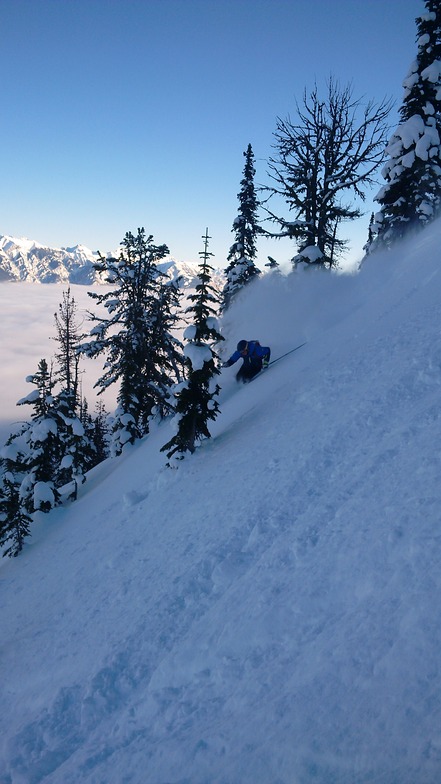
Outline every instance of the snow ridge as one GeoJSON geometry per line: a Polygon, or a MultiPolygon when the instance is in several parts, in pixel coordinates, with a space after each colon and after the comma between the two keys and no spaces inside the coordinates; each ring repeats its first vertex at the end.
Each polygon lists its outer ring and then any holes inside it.
{"type": "MultiPolygon", "coordinates": [[[[0,280],[22,281],[47,284],[54,283],[88,285],[103,282],[92,266],[98,259],[98,252],[79,244],[72,247],[53,248],[42,245],[32,240],[0,235],[0,280]]],[[[178,261],[171,258],[157,266],[171,279],[181,276],[183,288],[194,288],[197,282],[198,262],[178,261]]],[[[221,289],[223,283],[223,272],[217,269],[214,276],[214,283],[221,289]]],[[[119,250],[110,252],[118,257],[119,250]]]]}
{"type": "Polygon", "coordinates": [[[77,245],[71,248],[50,248],[25,238],[19,239],[7,236],[0,236],[0,271],[2,279],[7,279],[43,283],[64,283],[89,284],[97,282],[93,267],[93,261],[97,260],[97,254],[82,245],[77,245]]]}

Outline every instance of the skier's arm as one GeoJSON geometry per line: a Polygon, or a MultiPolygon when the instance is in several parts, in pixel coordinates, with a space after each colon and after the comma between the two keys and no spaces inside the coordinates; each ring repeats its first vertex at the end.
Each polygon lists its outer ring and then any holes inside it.
{"type": "Polygon", "coordinates": [[[229,367],[239,360],[241,358],[241,354],[239,351],[235,351],[231,356],[222,366],[223,368],[229,367]]]}

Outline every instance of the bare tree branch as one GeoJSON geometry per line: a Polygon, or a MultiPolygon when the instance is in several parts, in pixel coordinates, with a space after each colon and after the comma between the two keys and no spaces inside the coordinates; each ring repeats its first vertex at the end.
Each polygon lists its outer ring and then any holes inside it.
{"type": "Polygon", "coordinates": [[[326,100],[320,100],[316,84],[309,95],[304,91],[302,106],[296,105],[297,121],[293,123],[289,116],[284,120],[277,117],[274,147],[277,153],[268,160],[268,172],[271,183],[262,189],[268,193],[266,204],[274,197],[283,197],[294,217],[290,222],[265,206],[268,221],[277,223],[281,229],[278,233],[267,231],[268,236],[290,236],[298,241],[300,251],[309,246],[316,246],[322,253],[323,263],[333,266],[347,241],[338,238],[338,229],[341,222],[359,217],[362,213],[355,205],[355,199],[365,200],[367,187],[374,183],[374,174],[384,159],[388,130],[387,120],[392,104],[389,99],[384,99],[378,104],[371,100],[363,105],[362,99],[353,99],[351,84],[343,88],[331,77],[328,82],[326,100]],[[349,198],[347,205],[342,200],[345,193],[349,198]]]}

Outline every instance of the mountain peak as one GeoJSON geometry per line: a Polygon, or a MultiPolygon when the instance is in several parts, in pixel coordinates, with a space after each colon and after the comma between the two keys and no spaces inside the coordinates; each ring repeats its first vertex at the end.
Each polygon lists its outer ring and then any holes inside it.
{"type": "MultiPolygon", "coordinates": [[[[102,283],[102,279],[96,274],[93,266],[99,254],[80,243],[70,247],[52,248],[26,238],[17,238],[6,235],[0,235],[0,279],[5,280],[41,283],[56,283],[88,285],[102,283]]],[[[181,275],[185,289],[194,287],[198,273],[198,262],[178,261],[172,257],[158,265],[167,276],[174,280],[181,275]]],[[[220,269],[213,275],[221,286],[223,273],[220,269]]],[[[119,253],[119,249],[110,253],[116,257],[119,253]]]]}
{"type": "Polygon", "coordinates": [[[78,245],[73,248],[52,248],[26,238],[19,238],[3,235],[0,239],[0,278],[15,281],[20,281],[44,283],[66,283],[91,284],[97,280],[93,266],[96,254],[84,246],[78,245]]]}

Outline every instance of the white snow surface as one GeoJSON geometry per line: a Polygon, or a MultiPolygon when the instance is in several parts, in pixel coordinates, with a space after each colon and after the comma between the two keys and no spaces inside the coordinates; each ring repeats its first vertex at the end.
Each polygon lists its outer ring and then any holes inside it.
{"type": "Polygon", "coordinates": [[[150,435],[120,458],[106,461],[89,474],[76,502],[39,517],[24,551],[17,559],[3,559],[0,570],[1,688],[0,701],[0,784],[392,784],[437,784],[441,779],[441,527],[441,346],[440,323],[441,281],[440,222],[435,222],[412,242],[388,255],[370,256],[357,276],[337,276],[314,269],[296,271],[287,277],[272,273],[250,284],[228,312],[224,327],[226,357],[244,335],[271,345],[274,359],[306,340],[306,346],[280,360],[248,386],[238,388],[233,380],[237,365],[221,372],[220,416],[210,425],[212,437],[171,471],[159,449],[169,439],[170,423],[155,426],[150,435]]]}
{"type": "Polygon", "coordinates": [[[52,506],[54,505],[55,501],[52,483],[45,482],[39,481],[34,486],[33,500],[34,508],[38,509],[42,503],[48,502],[52,506]]]}
{"type": "Polygon", "coordinates": [[[210,348],[207,344],[203,344],[187,343],[184,348],[184,356],[190,360],[193,371],[197,371],[202,370],[205,362],[209,362],[212,358],[212,352],[210,348]]]}

